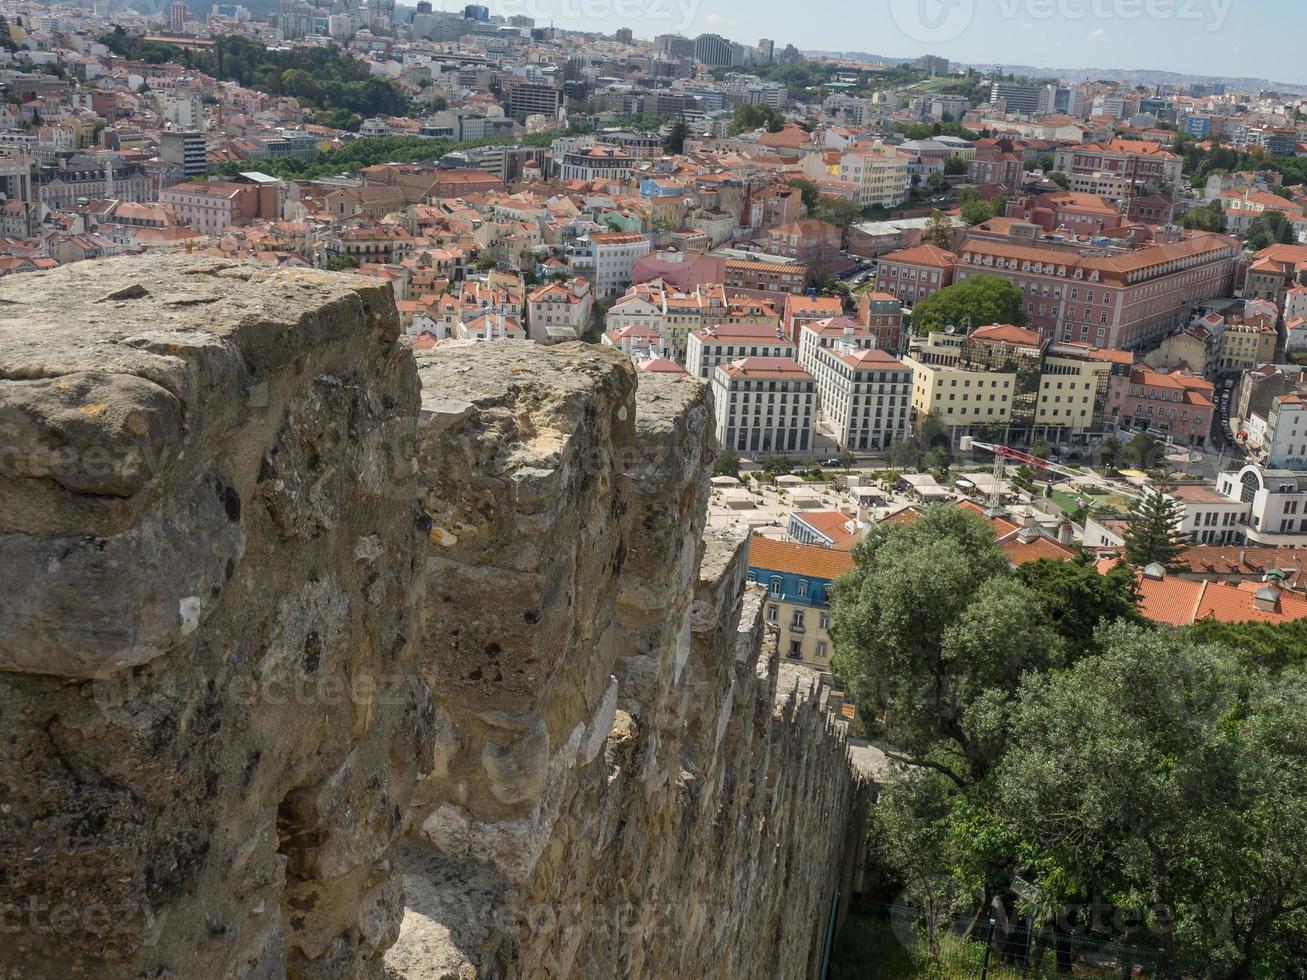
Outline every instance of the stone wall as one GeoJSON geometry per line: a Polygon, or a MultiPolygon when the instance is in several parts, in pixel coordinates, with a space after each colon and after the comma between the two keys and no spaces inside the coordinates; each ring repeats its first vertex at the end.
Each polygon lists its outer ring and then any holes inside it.
{"type": "Polygon", "coordinates": [[[741,538],[704,530],[712,421],[705,387],[683,377],[637,376],[619,353],[581,345],[449,344],[415,357],[402,345],[387,287],[366,279],[181,260],[88,262],[0,287],[0,638],[0,898],[11,941],[0,946],[0,976],[189,977],[806,977],[818,972],[833,892],[848,893],[866,803],[841,736],[827,724],[814,674],[779,664],[741,538]],[[50,966],[52,932],[65,956],[50,966]]]}

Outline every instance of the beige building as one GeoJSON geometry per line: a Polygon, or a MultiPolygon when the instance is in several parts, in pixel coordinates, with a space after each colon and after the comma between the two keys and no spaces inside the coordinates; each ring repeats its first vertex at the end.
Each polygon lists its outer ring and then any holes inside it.
{"type": "Polygon", "coordinates": [[[1096,431],[1102,428],[1114,371],[1123,376],[1128,372],[1133,360],[1131,353],[1082,347],[1078,345],[1065,344],[1052,346],[1046,350],[1043,360],[1034,420],[1035,427],[1096,431]]]}
{"type": "Polygon", "coordinates": [[[829,635],[831,586],[834,581],[854,567],[850,551],[754,536],[750,539],[749,580],[767,588],[764,610],[765,620],[779,631],[781,653],[790,659],[824,670],[829,670],[834,649],[829,635]]]}
{"type": "Polygon", "coordinates": [[[857,186],[857,202],[863,207],[877,204],[887,207],[897,206],[905,199],[909,182],[910,155],[901,153],[893,147],[877,145],[850,149],[841,155],[839,179],[857,186]]]}
{"type": "Polygon", "coordinates": [[[912,407],[918,420],[933,412],[945,426],[975,426],[993,424],[1006,424],[1011,418],[1017,376],[1015,372],[981,371],[967,370],[954,366],[925,363],[906,355],[901,361],[913,370],[912,407]]]}
{"type": "Polygon", "coordinates": [[[562,282],[551,282],[537,288],[528,294],[527,305],[529,338],[535,341],[548,344],[580,339],[589,326],[593,304],[593,289],[589,282],[578,277],[562,282]]]}
{"type": "Polygon", "coordinates": [[[1216,366],[1221,373],[1250,370],[1263,364],[1273,363],[1277,339],[1277,328],[1259,318],[1245,321],[1228,323],[1221,335],[1219,353],[1216,366]]]}

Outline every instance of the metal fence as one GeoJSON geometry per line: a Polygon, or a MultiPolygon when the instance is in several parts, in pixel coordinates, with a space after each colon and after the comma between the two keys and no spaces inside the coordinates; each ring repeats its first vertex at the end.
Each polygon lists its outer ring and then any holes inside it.
{"type": "Polygon", "coordinates": [[[1000,923],[992,919],[975,922],[971,915],[939,917],[932,923],[921,909],[896,906],[889,909],[890,924],[898,941],[904,945],[920,975],[950,980],[1008,980],[1063,977],[1158,978],[1162,964],[1161,950],[1130,946],[1084,933],[1019,922],[1000,923]]]}

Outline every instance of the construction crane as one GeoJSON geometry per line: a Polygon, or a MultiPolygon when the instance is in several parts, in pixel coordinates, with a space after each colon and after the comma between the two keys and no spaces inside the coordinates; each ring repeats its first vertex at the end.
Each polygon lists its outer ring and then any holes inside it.
{"type": "MultiPolygon", "coordinates": [[[[1011,447],[982,442],[969,436],[963,436],[960,441],[960,447],[963,452],[978,450],[992,453],[995,458],[993,474],[995,479],[991,488],[989,504],[990,510],[996,511],[1001,503],[999,485],[1005,478],[1005,466],[1008,459],[1031,466],[1036,469],[1075,479],[1085,479],[1087,475],[1083,470],[1075,470],[1011,447]]],[[[1138,487],[1105,478],[1094,474],[1094,480],[1118,495],[1130,499],[1143,499],[1143,494],[1138,487]]]]}

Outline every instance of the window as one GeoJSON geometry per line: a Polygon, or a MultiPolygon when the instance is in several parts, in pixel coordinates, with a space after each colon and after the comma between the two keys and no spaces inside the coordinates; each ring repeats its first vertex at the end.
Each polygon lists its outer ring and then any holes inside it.
{"type": "Polygon", "coordinates": [[[791,630],[803,631],[805,624],[805,612],[802,610],[794,610],[790,626],[791,630]]]}
{"type": "Polygon", "coordinates": [[[770,594],[774,597],[780,597],[782,594],[782,579],[778,576],[773,576],[770,580],[770,594]]]}
{"type": "Polygon", "coordinates": [[[803,598],[807,596],[808,588],[808,584],[806,580],[799,580],[797,584],[797,596],[803,598]]]}
{"type": "Polygon", "coordinates": [[[777,622],[779,617],[779,607],[774,604],[769,604],[767,610],[767,621],[773,623],[777,622]]]}
{"type": "Polygon", "coordinates": [[[818,641],[816,645],[816,656],[821,659],[825,659],[828,655],[828,644],[824,641],[818,641]]]}

